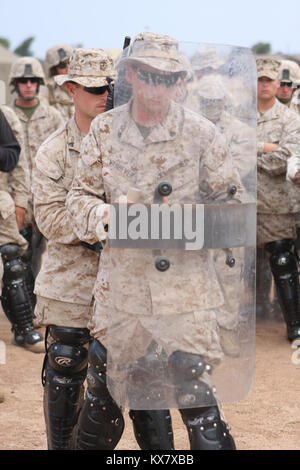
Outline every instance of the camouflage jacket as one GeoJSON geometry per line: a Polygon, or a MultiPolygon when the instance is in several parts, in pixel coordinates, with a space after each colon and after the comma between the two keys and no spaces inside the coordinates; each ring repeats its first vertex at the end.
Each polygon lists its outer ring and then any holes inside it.
{"type": "Polygon", "coordinates": [[[59,112],[48,104],[45,100],[41,100],[39,105],[30,119],[29,119],[20,108],[13,104],[13,109],[19,118],[23,127],[24,135],[25,151],[29,167],[30,173],[31,174],[36,154],[41,144],[55,131],[61,126],[62,126],[64,121],[59,112]]]}
{"type": "Polygon", "coordinates": [[[48,241],[48,249],[41,269],[36,280],[35,287],[36,294],[51,299],[84,305],[90,305],[92,300],[92,292],[98,268],[99,255],[82,245],[73,230],[73,225],[65,206],[66,197],[70,189],[80,153],[80,147],[83,136],[80,132],[73,117],[61,128],[49,137],[40,148],[36,157],[36,165],[33,171],[33,180],[32,189],[34,197],[34,211],[35,219],[39,229],[48,241]]]}
{"type": "Polygon", "coordinates": [[[30,187],[29,170],[24,148],[24,139],[22,126],[18,118],[13,110],[7,106],[1,106],[1,109],[10,125],[21,147],[21,151],[18,164],[14,170],[8,174],[0,172],[0,189],[3,190],[9,191],[13,199],[16,206],[26,209],[28,204],[28,200],[30,195],[30,187]]]}
{"type": "Polygon", "coordinates": [[[290,197],[290,183],[286,181],[286,176],[288,159],[293,156],[300,156],[300,118],[291,110],[276,100],[272,108],[263,114],[258,113],[257,130],[257,146],[258,186],[258,213],[281,214],[296,212],[296,209],[290,197]],[[263,148],[265,142],[277,143],[280,146],[275,151],[264,153],[263,148]]]}
{"type": "MultiPolygon", "coordinates": [[[[129,103],[97,117],[93,121],[88,136],[84,139],[76,178],[67,199],[67,205],[73,217],[74,229],[81,239],[91,244],[106,237],[104,212],[118,196],[126,195],[131,187],[141,190],[144,204],[152,204],[155,190],[160,181],[170,181],[174,191],[168,198],[168,203],[209,203],[227,198],[229,185],[236,184],[238,188],[235,198],[240,198],[242,191],[239,178],[233,168],[224,138],[210,122],[173,102],[164,122],[153,127],[149,136],[144,138],[132,118],[129,103]]],[[[174,314],[216,308],[224,303],[223,295],[207,250],[177,252],[173,250],[167,251],[172,268],[162,274],[155,267],[155,258],[151,250],[119,249],[114,250],[105,243],[94,291],[98,310],[109,308],[112,315],[114,311],[128,312],[139,315],[156,314],[174,314]]]]}

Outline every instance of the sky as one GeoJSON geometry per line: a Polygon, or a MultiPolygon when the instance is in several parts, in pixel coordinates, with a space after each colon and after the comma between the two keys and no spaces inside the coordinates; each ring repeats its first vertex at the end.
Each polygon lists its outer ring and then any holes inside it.
{"type": "Polygon", "coordinates": [[[141,31],[150,31],[168,34],[180,41],[233,45],[251,48],[256,42],[266,42],[271,44],[273,53],[281,52],[285,54],[300,54],[300,36],[299,32],[300,14],[300,0],[289,0],[285,6],[278,0],[113,0],[51,0],[47,2],[40,0],[0,0],[0,36],[11,40],[11,50],[15,49],[23,40],[31,36],[36,37],[31,47],[35,57],[43,60],[48,48],[60,42],[65,42],[77,47],[78,43],[86,47],[122,48],[125,36],[133,37],[141,31]]]}

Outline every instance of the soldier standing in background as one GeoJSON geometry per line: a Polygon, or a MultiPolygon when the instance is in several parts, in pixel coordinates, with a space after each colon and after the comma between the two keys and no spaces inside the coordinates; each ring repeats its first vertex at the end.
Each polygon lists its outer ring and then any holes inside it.
{"type": "Polygon", "coordinates": [[[47,82],[49,103],[57,109],[62,115],[65,120],[69,119],[72,115],[74,111],[74,104],[72,98],[69,93],[66,84],[59,86],[55,80],[54,77],[58,75],[64,75],[68,73],[69,62],[72,51],[72,46],[64,43],[54,45],[54,46],[47,50],[44,66],[47,82]]]}
{"type": "MultiPolygon", "coordinates": [[[[34,164],[34,160],[38,149],[43,142],[56,130],[63,124],[63,119],[58,111],[51,106],[44,100],[39,100],[39,91],[40,85],[45,84],[45,76],[41,65],[39,61],[31,57],[22,57],[12,64],[9,77],[9,83],[17,93],[17,97],[11,106],[20,120],[23,128],[24,136],[24,148],[29,168],[30,178],[31,185],[31,175],[34,164]]],[[[36,277],[41,265],[41,258],[46,246],[46,242],[38,230],[34,220],[32,199],[30,196],[28,207],[23,221],[21,233],[25,237],[29,244],[28,253],[28,263],[30,263],[34,278],[36,277]]]]}
{"type": "MultiPolygon", "coordinates": [[[[279,75],[280,62],[269,58],[265,59],[257,58],[258,82],[258,128],[257,141],[258,187],[257,245],[268,253],[270,265],[277,291],[278,298],[287,329],[287,337],[290,342],[300,337],[300,299],[298,269],[298,263],[294,248],[296,236],[294,209],[291,203],[290,196],[290,185],[286,180],[287,162],[290,157],[300,156],[300,118],[275,98],[280,84],[279,75]]],[[[258,272],[257,284],[258,294],[267,296],[270,286],[261,281],[259,274],[265,277],[265,273],[258,272]],[[260,291],[265,288],[265,292],[260,291]]]]}
{"type": "Polygon", "coordinates": [[[18,164],[11,171],[0,174],[1,210],[2,221],[0,225],[0,237],[1,253],[4,264],[4,273],[2,293],[2,304],[4,312],[11,323],[16,344],[24,347],[34,352],[40,352],[44,349],[41,335],[33,329],[33,311],[32,300],[27,288],[30,273],[24,259],[28,245],[27,241],[19,232],[27,205],[30,193],[29,186],[29,172],[26,158],[22,149],[23,141],[23,129],[14,111],[5,106],[1,106],[1,110],[6,117],[21,147],[18,164]]]}

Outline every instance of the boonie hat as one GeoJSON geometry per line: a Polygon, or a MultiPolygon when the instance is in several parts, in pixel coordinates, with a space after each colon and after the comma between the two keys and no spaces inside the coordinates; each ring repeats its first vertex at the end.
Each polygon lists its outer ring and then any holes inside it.
{"type": "Polygon", "coordinates": [[[112,58],[102,49],[98,48],[78,48],[73,50],[70,59],[68,74],[54,76],[56,83],[60,86],[69,81],[77,83],[85,87],[101,87],[107,85],[107,77],[114,77],[116,74],[112,58]]]}

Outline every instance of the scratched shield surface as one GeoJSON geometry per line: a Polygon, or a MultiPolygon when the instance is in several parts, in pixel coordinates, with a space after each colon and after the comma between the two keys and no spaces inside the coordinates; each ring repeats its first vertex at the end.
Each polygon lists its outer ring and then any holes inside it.
{"type": "Polygon", "coordinates": [[[107,333],[108,365],[108,387],[113,397],[120,405],[135,409],[189,408],[214,405],[218,400],[225,402],[240,400],[248,394],[251,388],[254,370],[255,305],[256,185],[256,67],[251,51],[245,48],[205,44],[147,41],[138,51],[130,45],[119,60],[118,75],[115,84],[116,98],[111,147],[111,208],[109,233],[110,259],[109,291],[111,310],[107,333]]]}

